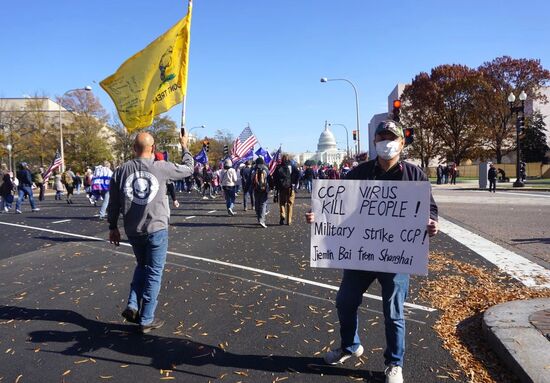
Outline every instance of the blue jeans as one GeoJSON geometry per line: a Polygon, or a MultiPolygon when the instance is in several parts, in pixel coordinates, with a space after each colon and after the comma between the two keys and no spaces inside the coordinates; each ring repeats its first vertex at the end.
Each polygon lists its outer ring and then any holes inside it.
{"type": "Polygon", "coordinates": [[[247,200],[250,200],[250,206],[251,208],[255,207],[254,200],[254,193],[255,193],[251,185],[247,188],[244,188],[243,186],[243,208],[246,209],[247,209],[247,200]]]}
{"type": "Polygon", "coordinates": [[[105,191],[103,195],[103,200],[102,204],[100,208],[99,215],[100,218],[105,218],[107,213],[107,209],[109,202],[109,191],[105,191]]]}
{"type": "Polygon", "coordinates": [[[268,192],[261,192],[255,191],[254,194],[255,209],[258,222],[263,223],[265,224],[265,220],[267,212],[267,210],[268,192]]]}
{"type": "Polygon", "coordinates": [[[223,189],[224,189],[226,204],[227,209],[233,209],[236,197],[236,187],[234,186],[224,186],[223,189]]]}
{"type": "Polygon", "coordinates": [[[382,295],[386,342],[386,348],[384,355],[386,365],[403,366],[405,347],[405,333],[404,302],[407,296],[409,283],[409,275],[377,272],[350,270],[344,270],[343,278],[336,299],[336,305],[340,322],[341,347],[349,352],[355,352],[360,344],[358,333],[358,319],[357,310],[362,301],[362,296],[374,280],[378,280],[382,288],[382,295]]]}
{"type": "Polygon", "coordinates": [[[140,324],[143,325],[149,324],[153,321],[157,304],[157,300],[161,285],[162,276],[165,263],[168,244],[168,233],[167,228],[159,231],[145,235],[139,236],[129,236],[128,239],[133,249],[137,263],[131,284],[130,292],[128,300],[128,307],[138,311],[140,314],[140,324]]]}
{"type": "Polygon", "coordinates": [[[26,195],[28,195],[29,201],[31,206],[31,210],[36,208],[35,203],[33,196],[32,188],[28,186],[20,186],[18,189],[18,199],[16,203],[16,210],[20,210],[21,208],[21,203],[23,202],[25,194],[26,195]]]}
{"type": "Polygon", "coordinates": [[[310,194],[312,191],[312,181],[311,179],[307,179],[305,181],[306,189],[310,194]]]}

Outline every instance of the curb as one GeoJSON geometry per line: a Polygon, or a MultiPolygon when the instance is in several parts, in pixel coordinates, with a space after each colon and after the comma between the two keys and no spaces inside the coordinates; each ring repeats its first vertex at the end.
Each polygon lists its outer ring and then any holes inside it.
{"type": "Polygon", "coordinates": [[[523,383],[550,383],[550,341],[529,321],[529,317],[536,312],[550,309],[550,298],[543,298],[523,301],[515,301],[504,303],[491,307],[484,313],[482,325],[483,332],[489,343],[500,358],[508,365],[523,383]]]}

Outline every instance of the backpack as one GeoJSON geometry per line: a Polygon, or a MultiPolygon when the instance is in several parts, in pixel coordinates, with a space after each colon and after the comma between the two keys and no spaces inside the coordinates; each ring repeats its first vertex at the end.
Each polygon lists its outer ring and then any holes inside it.
{"type": "Polygon", "coordinates": [[[264,168],[259,168],[255,171],[252,183],[254,190],[259,192],[263,192],[267,191],[267,172],[264,168]]]}
{"type": "Polygon", "coordinates": [[[73,184],[73,178],[68,172],[64,172],[62,176],[63,183],[66,185],[72,186],[73,184]]]}
{"type": "Polygon", "coordinates": [[[292,169],[285,165],[281,165],[280,169],[279,170],[280,182],[280,186],[285,189],[288,189],[292,187],[291,170],[292,169]]]}

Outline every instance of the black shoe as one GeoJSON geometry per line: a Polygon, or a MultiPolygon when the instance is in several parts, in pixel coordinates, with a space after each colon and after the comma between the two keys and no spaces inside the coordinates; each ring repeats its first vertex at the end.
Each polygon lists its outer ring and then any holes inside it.
{"type": "Polygon", "coordinates": [[[127,307],[121,314],[122,317],[126,319],[126,321],[130,322],[131,323],[139,324],[139,316],[137,311],[127,307]]]}
{"type": "Polygon", "coordinates": [[[284,220],[282,217],[279,222],[280,225],[284,225],[284,220]]]}
{"type": "Polygon", "coordinates": [[[156,318],[149,324],[144,325],[140,325],[140,332],[144,334],[149,332],[155,329],[157,329],[163,326],[165,322],[163,320],[156,318]]]}

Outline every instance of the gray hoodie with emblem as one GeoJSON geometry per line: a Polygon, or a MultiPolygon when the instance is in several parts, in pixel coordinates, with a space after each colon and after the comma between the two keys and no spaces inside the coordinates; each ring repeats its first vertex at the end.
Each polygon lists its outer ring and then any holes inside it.
{"type": "Polygon", "coordinates": [[[137,158],[126,162],[116,169],[112,177],[110,185],[110,197],[108,209],[109,229],[117,228],[119,215],[122,214],[124,222],[124,228],[127,236],[135,236],[149,234],[168,228],[169,222],[169,208],[166,196],[166,181],[183,179],[193,174],[194,161],[190,153],[186,151],[183,156],[181,165],[165,161],[154,161],[154,159],[137,158]]]}

